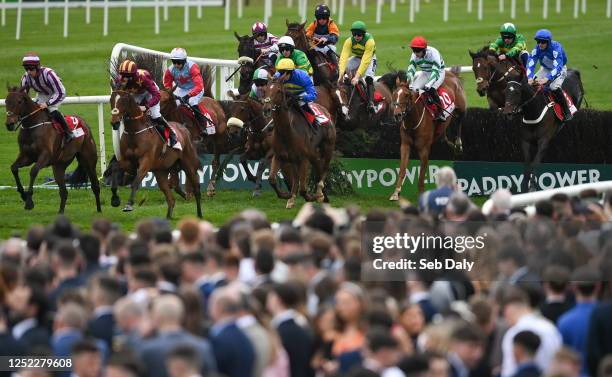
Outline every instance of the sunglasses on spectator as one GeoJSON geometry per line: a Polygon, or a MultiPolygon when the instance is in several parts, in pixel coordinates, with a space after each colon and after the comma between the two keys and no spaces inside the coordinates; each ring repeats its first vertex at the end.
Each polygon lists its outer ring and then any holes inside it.
{"type": "Polygon", "coordinates": [[[27,71],[36,71],[37,69],[37,67],[35,66],[24,66],[24,69],[27,71]]]}

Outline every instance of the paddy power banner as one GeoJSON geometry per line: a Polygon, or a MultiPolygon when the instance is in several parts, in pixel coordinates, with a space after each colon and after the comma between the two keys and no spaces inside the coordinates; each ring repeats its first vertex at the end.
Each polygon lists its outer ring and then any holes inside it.
{"type": "MultiPolygon", "coordinates": [[[[453,166],[457,174],[459,188],[470,196],[488,195],[500,188],[510,189],[514,193],[520,193],[523,180],[523,165],[519,163],[469,162],[456,162],[440,160],[431,160],[425,175],[425,189],[435,188],[433,177],[436,171],[444,166],[453,166]]],[[[341,158],[341,162],[344,168],[344,175],[358,193],[392,194],[399,171],[399,161],[387,159],[341,158]]],[[[547,189],[612,179],[612,165],[542,164],[537,171],[539,189],[547,189]]],[[[246,168],[239,164],[238,156],[234,156],[228,163],[221,180],[217,181],[217,189],[253,189],[253,183],[247,180],[247,170],[255,175],[259,166],[259,161],[248,161],[246,168]]],[[[406,196],[416,194],[420,168],[418,160],[411,160],[403,184],[402,194],[406,196]]],[[[203,170],[199,172],[200,182],[204,189],[207,186],[212,174],[212,155],[200,155],[203,170]]],[[[157,183],[152,173],[148,173],[142,183],[142,188],[157,188],[157,183]]],[[[263,175],[263,189],[271,189],[267,182],[270,167],[266,166],[263,175]]],[[[185,183],[185,177],[181,173],[181,181],[185,183]]]]}

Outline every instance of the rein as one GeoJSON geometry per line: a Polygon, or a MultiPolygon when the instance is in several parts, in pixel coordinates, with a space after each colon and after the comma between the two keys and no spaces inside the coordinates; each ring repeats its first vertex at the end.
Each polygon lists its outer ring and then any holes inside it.
{"type": "MultiPolygon", "coordinates": [[[[516,112],[518,112],[525,106],[531,102],[542,92],[543,88],[543,86],[538,86],[538,87],[534,92],[533,96],[518,106],[516,112]]],[[[517,84],[522,87],[523,84],[516,81],[509,81],[508,84],[510,83],[514,83],[517,84]]]]}
{"type": "MultiPolygon", "coordinates": [[[[24,129],[33,129],[38,127],[47,123],[51,124],[52,123],[48,121],[46,122],[39,123],[33,126],[27,127],[23,125],[23,122],[27,119],[35,115],[44,109],[41,107],[37,107],[37,108],[28,114],[22,117],[19,117],[18,120],[15,130],[21,127],[24,129]]],[[[12,112],[8,111],[6,112],[7,116],[11,116],[14,115],[12,112]]]]}

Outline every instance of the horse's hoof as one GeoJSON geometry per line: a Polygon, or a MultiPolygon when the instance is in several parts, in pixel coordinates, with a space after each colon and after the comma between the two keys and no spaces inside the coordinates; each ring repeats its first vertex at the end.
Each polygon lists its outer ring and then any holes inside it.
{"type": "Polygon", "coordinates": [[[24,206],[25,211],[26,210],[32,210],[34,207],[34,202],[30,200],[27,200],[24,206]]]}
{"type": "Polygon", "coordinates": [[[287,201],[286,208],[287,209],[292,209],[295,205],[295,198],[291,198],[287,201]]]}
{"type": "Polygon", "coordinates": [[[290,199],[291,197],[291,193],[287,192],[282,192],[278,194],[279,198],[282,199],[290,199]]]}
{"type": "Polygon", "coordinates": [[[21,192],[20,195],[21,198],[23,202],[26,202],[27,200],[27,196],[25,192],[21,192]]]}
{"type": "Polygon", "coordinates": [[[259,190],[254,190],[252,194],[252,197],[260,197],[261,195],[261,191],[259,190]]]}
{"type": "Polygon", "coordinates": [[[395,192],[390,196],[389,201],[399,201],[399,193],[395,192]]]}
{"type": "Polygon", "coordinates": [[[210,197],[214,197],[215,195],[215,191],[213,190],[207,190],[207,196],[210,197]]]}
{"type": "Polygon", "coordinates": [[[133,211],[133,207],[131,205],[127,204],[123,209],[122,211],[125,212],[129,212],[133,211]]]}
{"type": "Polygon", "coordinates": [[[117,196],[115,196],[111,198],[111,206],[114,207],[118,207],[120,204],[120,198],[117,196]]]}

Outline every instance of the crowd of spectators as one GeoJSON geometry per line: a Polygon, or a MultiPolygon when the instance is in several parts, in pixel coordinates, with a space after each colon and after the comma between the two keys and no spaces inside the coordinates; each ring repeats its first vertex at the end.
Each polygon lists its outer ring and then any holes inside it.
{"type": "Polygon", "coordinates": [[[372,376],[393,377],[612,377],[612,225],[612,195],[602,199],[588,190],[575,199],[559,194],[536,204],[533,210],[511,209],[511,194],[505,189],[491,194],[491,205],[482,210],[457,190],[453,169],[445,168],[438,175],[439,188],[425,194],[417,206],[404,202],[399,210],[360,212],[356,207],[338,208],[305,205],[293,221],[271,224],[259,210],[245,210],[218,228],[209,223],[190,218],[182,219],[174,230],[164,219],[142,220],[131,233],[101,218],[87,230],[80,230],[62,215],[48,226],[32,226],[26,233],[7,239],[0,245],[0,355],[72,357],[74,370],[59,372],[23,369],[15,373],[23,377],[65,376],[84,377],[194,377],[198,376],[257,377],[372,376]],[[470,271],[404,271],[401,279],[368,279],[363,237],[365,222],[380,224],[379,233],[453,234],[486,235],[485,250],[463,256],[472,258],[476,266],[470,271]]]}

